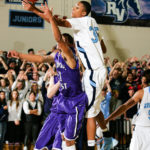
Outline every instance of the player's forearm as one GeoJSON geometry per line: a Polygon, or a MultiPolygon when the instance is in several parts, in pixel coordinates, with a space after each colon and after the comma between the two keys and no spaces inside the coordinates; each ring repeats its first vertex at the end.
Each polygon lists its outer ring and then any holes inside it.
{"type": "Polygon", "coordinates": [[[36,55],[32,55],[19,53],[19,58],[23,60],[26,60],[30,62],[42,63],[44,61],[42,56],[36,55]]]}
{"type": "Polygon", "coordinates": [[[55,17],[55,20],[58,26],[66,27],[71,28],[71,24],[65,19],[63,19],[55,17]]]}
{"type": "Polygon", "coordinates": [[[60,43],[62,40],[62,36],[60,31],[57,25],[57,23],[54,18],[55,17],[50,17],[49,20],[51,24],[53,34],[55,39],[57,43],[60,43]]]}
{"type": "Polygon", "coordinates": [[[107,122],[116,118],[120,116],[124,113],[129,109],[135,105],[136,103],[132,97],[131,99],[130,99],[125,103],[117,108],[106,120],[107,120],[107,122]]]}
{"type": "Polygon", "coordinates": [[[125,105],[120,105],[122,106],[119,106],[117,110],[116,110],[106,119],[107,121],[108,122],[122,115],[127,109],[125,105]]]}

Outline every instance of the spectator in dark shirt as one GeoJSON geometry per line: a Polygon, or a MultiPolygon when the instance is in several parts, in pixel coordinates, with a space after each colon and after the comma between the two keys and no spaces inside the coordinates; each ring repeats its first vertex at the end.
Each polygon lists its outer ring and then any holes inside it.
{"type": "Polygon", "coordinates": [[[8,113],[7,108],[8,110],[7,104],[5,98],[5,92],[4,91],[0,91],[0,150],[3,150],[3,144],[7,128],[8,113]]]}

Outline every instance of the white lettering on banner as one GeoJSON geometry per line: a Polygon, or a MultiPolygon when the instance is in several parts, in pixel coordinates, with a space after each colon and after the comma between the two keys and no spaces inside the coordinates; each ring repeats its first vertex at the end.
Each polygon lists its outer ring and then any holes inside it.
{"type": "Polygon", "coordinates": [[[41,18],[37,17],[33,17],[29,16],[30,17],[26,16],[15,16],[15,19],[14,17],[13,22],[19,22],[28,23],[26,22],[33,23],[38,23],[36,22],[41,23],[42,19],[41,21],[41,18]]]}
{"type": "Polygon", "coordinates": [[[132,9],[136,16],[141,16],[142,14],[142,12],[140,6],[139,0],[103,0],[106,4],[106,10],[105,14],[108,16],[112,16],[110,17],[114,16],[115,17],[115,21],[113,22],[125,22],[128,18],[129,12],[128,14],[129,9],[132,9]]]}
{"type": "Polygon", "coordinates": [[[112,14],[117,16],[117,21],[123,21],[125,12],[125,9],[121,9],[121,13],[119,9],[120,8],[116,8],[116,3],[114,2],[107,2],[107,9],[106,14],[108,15],[112,15],[112,14]]]}

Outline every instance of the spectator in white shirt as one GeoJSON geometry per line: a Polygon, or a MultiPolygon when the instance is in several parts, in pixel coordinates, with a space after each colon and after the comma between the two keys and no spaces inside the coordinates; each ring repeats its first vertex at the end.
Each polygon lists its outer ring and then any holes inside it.
{"type": "Polygon", "coordinates": [[[27,91],[28,93],[29,86],[28,77],[27,79],[26,73],[19,72],[19,75],[18,75],[16,80],[15,81],[12,86],[12,90],[17,89],[17,90],[19,94],[19,100],[23,100],[25,98],[27,91]]]}
{"type": "Polygon", "coordinates": [[[41,123],[40,117],[42,112],[42,108],[41,103],[42,102],[36,101],[35,97],[36,99],[36,95],[32,90],[29,94],[29,99],[25,101],[24,100],[23,106],[23,110],[25,114],[25,131],[24,146],[24,150],[27,150],[28,148],[28,143],[29,145],[28,141],[32,142],[30,139],[31,136],[33,140],[33,145],[34,143],[35,145],[36,139],[37,139],[40,127],[40,121],[41,123]]]}
{"type": "Polygon", "coordinates": [[[19,150],[19,145],[21,141],[20,142],[21,136],[21,127],[20,123],[21,119],[22,103],[18,98],[19,96],[19,94],[17,90],[13,90],[11,93],[11,99],[7,102],[8,110],[8,122],[7,135],[7,139],[9,143],[9,146],[12,147],[13,147],[14,144],[16,149],[17,147],[19,150]]]}

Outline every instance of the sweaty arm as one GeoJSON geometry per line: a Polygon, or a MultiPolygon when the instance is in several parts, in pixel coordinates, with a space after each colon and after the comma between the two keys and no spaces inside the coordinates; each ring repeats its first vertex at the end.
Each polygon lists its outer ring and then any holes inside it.
{"type": "Polygon", "coordinates": [[[11,50],[10,52],[9,50],[8,57],[20,58],[18,59],[26,60],[30,62],[34,62],[39,63],[49,62],[49,63],[54,61],[55,52],[51,53],[51,55],[45,56],[36,55],[32,55],[20,53],[14,50],[11,50]]]}
{"type": "Polygon", "coordinates": [[[117,108],[106,120],[105,119],[106,123],[118,117],[124,113],[129,109],[139,102],[140,102],[143,96],[143,92],[144,94],[143,90],[140,90],[136,92],[132,98],[131,98],[125,103],[119,107],[118,106],[118,110],[117,108]]]}
{"type": "Polygon", "coordinates": [[[65,57],[67,61],[67,63],[72,69],[75,68],[76,64],[76,61],[75,61],[73,53],[70,49],[68,45],[63,38],[59,29],[57,25],[57,21],[56,23],[54,16],[53,18],[51,11],[48,12],[49,16],[49,20],[51,24],[52,31],[55,39],[58,44],[58,46],[62,51],[62,52],[65,57]]]}

